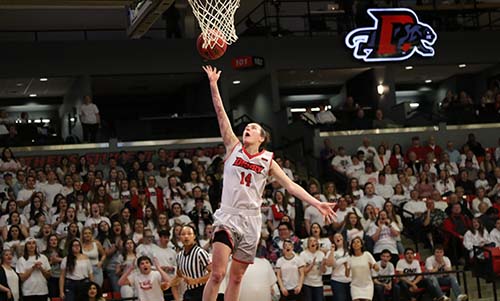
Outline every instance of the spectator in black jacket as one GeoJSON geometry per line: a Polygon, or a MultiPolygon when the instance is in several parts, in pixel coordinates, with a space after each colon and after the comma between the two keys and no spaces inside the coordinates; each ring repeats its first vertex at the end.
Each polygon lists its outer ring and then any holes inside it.
{"type": "Polygon", "coordinates": [[[468,135],[468,139],[466,143],[476,156],[484,156],[485,154],[485,150],[482,146],[478,141],[477,142],[475,136],[472,132],[468,135]]]}
{"type": "Polygon", "coordinates": [[[195,206],[194,208],[188,215],[193,222],[196,226],[197,230],[197,233],[204,233],[204,227],[208,224],[213,224],[214,220],[212,215],[208,209],[204,207],[204,199],[202,198],[195,198],[195,206]]]}

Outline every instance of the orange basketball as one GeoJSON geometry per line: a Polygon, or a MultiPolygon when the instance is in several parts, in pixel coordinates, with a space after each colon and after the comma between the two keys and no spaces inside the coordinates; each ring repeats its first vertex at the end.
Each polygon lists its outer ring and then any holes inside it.
{"type": "Polygon", "coordinates": [[[214,60],[218,59],[223,56],[226,51],[227,47],[227,45],[223,38],[221,37],[218,38],[217,43],[213,40],[211,43],[207,48],[203,48],[204,40],[203,36],[204,35],[200,34],[197,40],[197,49],[199,53],[204,59],[209,60],[214,60]]]}

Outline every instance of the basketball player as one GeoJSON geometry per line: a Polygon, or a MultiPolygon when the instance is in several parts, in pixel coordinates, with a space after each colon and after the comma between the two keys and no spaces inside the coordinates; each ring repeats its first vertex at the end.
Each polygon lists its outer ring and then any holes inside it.
{"type": "Polygon", "coordinates": [[[322,203],[310,195],[301,187],[289,179],[279,166],[273,159],[273,153],[262,149],[268,139],[268,134],[258,123],[251,123],[246,126],[243,133],[243,142],[241,143],[233,132],[227,115],[224,109],[217,84],[221,72],[210,66],[203,67],[209,79],[213,104],[216,112],[221,133],[226,150],[221,208],[215,212],[212,264],[212,272],[209,280],[204,290],[203,301],[215,301],[220,285],[224,278],[229,257],[231,253],[233,261],[229,273],[229,279],[225,294],[225,300],[238,300],[242,277],[249,264],[253,263],[260,234],[262,218],[260,212],[263,191],[268,177],[273,176],[286,190],[299,199],[307,202],[318,209],[328,222],[332,221],[335,215],[332,208],[335,204],[329,203],[322,203]]]}

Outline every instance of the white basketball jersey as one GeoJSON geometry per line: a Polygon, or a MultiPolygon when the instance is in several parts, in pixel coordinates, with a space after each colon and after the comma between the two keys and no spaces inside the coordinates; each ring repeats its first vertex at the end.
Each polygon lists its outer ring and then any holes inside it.
{"type": "Polygon", "coordinates": [[[269,173],[273,158],[273,153],[264,150],[254,155],[249,155],[239,142],[226,159],[224,166],[223,185],[222,197],[221,202],[221,206],[243,209],[260,209],[262,201],[262,196],[269,173]]]}

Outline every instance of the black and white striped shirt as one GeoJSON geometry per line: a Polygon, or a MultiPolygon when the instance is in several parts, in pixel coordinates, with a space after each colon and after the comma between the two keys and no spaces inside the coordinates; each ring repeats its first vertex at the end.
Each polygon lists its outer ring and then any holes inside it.
{"type": "MultiPolygon", "coordinates": [[[[180,272],[184,275],[195,279],[205,276],[208,272],[206,268],[210,263],[209,253],[200,247],[195,244],[187,254],[183,250],[178,253],[176,257],[177,267],[180,272]]],[[[204,285],[202,284],[198,284],[194,285],[188,285],[187,288],[189,290],[204,285]]]]}

